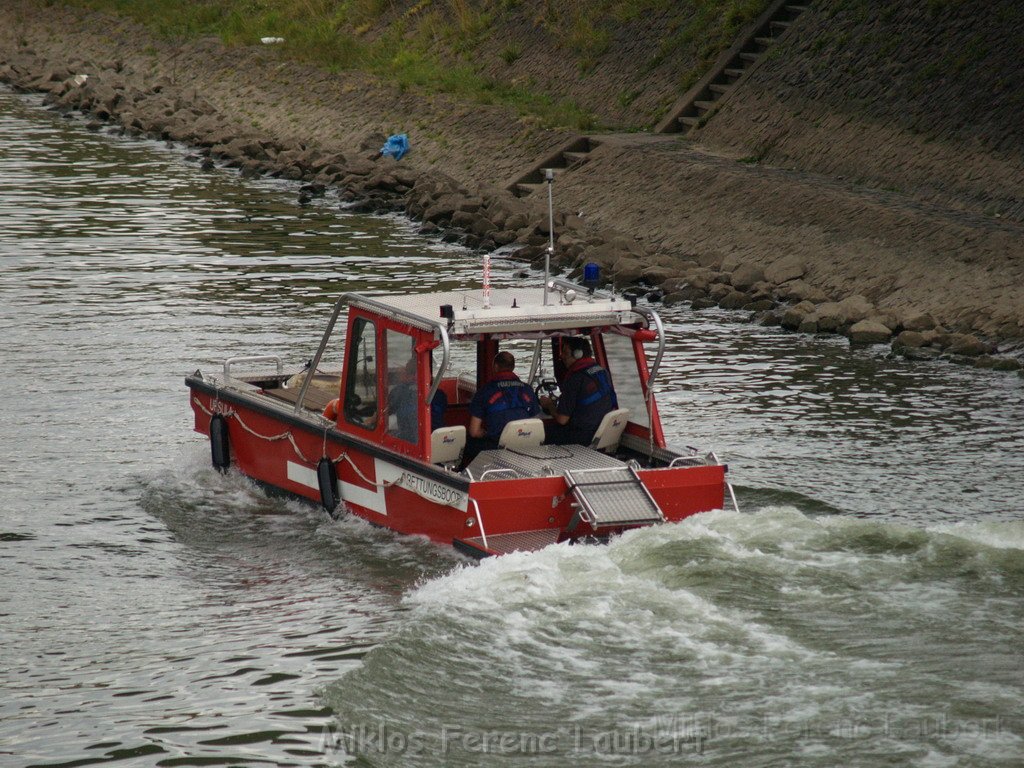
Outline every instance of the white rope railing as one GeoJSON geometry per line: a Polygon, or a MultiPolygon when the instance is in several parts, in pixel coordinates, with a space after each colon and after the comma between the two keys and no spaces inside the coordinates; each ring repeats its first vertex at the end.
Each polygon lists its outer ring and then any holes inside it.
{"type": "MultiPolygon", "coordinates": [[[[212,417],[216,412],[227,418],[234,418],[241,428],[255,437],[271,442],[288,439],[296,455],[308,465],[314,465],[316,462],[306,457],[297,444],[290,430],[274,435],[264,435],[251,428],[234,409],[225,411],[207,409],[199,399],[194,397],[193,402],[207,415],[212,417]]],[[[336,465],[342,461],[346,461],[359,478],[366,484],[376,488],[388,488],[394,486],[397,481],[387,481],[382,483],[369,479],[347,453],[344,451],[331,461],[336,465]]],[[[323,435],[323,456],[327,458],[327,432],[325,428],[323,435]]],[[[216,405],[220,400],[214,400],[216,405]]]]}

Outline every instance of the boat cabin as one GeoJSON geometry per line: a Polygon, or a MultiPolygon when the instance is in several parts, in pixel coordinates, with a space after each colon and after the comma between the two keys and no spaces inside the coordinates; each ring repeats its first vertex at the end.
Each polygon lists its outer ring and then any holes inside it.
{"type": "MultiPolygon", "coordinates": [[[[534,287],[495,289],[486,297],[481,290],[376,297],[347,293],[338,303],[348,305],[344,358],[336,420],[337,429],[400,454],[456,469],[458,448],[464,445],[470,418],[469,404],[476,390],[491,380],[493,360],[500,350],[513,353],[519,378],[543,391],[555,391],[567,372],[558,352],[565,336],[585,336],[590,342],[597,362],[607,371],[618,399],[621,433],[635,448],[631,453],[650,453],[650,447],[664,447],[664,439],[650,387],[664,344],[659,320],[653,312],[635,307],[629,300],[577,292],[578,286],[556,280],[554,290],[534,287]],[[655,344],[654,367],[649,362],[645,345],[655,344]]],[[[530,436],[540,444],[542,431],[530,436]]],[[[311,396],[308,390],[299,400],[304,403],[311,396]]],[[[605,448],[617,449],[621,440],[605,448]]]]}

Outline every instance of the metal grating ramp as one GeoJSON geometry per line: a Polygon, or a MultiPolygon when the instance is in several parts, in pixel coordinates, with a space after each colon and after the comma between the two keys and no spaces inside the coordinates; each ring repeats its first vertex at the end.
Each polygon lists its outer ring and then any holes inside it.
{"type": "Polygon", "coordinates": [[[477,548],[499,554],[507,554],[518,551],[537,551],[557,542],[561,531],[557,528],[504,534],[488,535],[485,542],[484,537],[467,538],[465,541],[477,548]]]}
{"type": "Polygon", "coordinates": [[[625,466],[616,468],[580,470],[566,470],[564,475],[578,505],[577,513],[570,525],[570,530],[574,528],[578,518],[588,523],[596,530],[609,527],[633,525],[648,525],[665,521],[664,515],[632,467],[625,466]]]}

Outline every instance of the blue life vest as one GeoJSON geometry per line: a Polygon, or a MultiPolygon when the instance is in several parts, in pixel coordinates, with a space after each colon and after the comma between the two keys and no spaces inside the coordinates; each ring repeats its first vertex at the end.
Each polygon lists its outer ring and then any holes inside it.
{"type": "Polygon", "coordinates": [[[596,363],[582,371],[594,383],[595,387],[594,391],[579,400],[578,404],[582,406],[587,406],[592,405],[598,402],[606,396],[610,398],[613,410],[618,408],[617,398],[610,381],[607,371],[596,363]]]}

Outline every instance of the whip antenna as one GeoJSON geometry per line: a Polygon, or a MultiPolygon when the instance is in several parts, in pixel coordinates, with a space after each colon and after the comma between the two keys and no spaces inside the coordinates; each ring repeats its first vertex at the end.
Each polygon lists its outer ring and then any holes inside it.
{"type": "Polygon", "coordinates": [[[553,169],[549,168],[544,170],[545,179],[548,189],[549,236],[549,245],[546,252],[545,259],[544,289],[543,298],[543,304],[548,305],[548,296],[550,276],[550,264],[554,251],[553,199],[553,189],[554,173],[553,169]]]}

